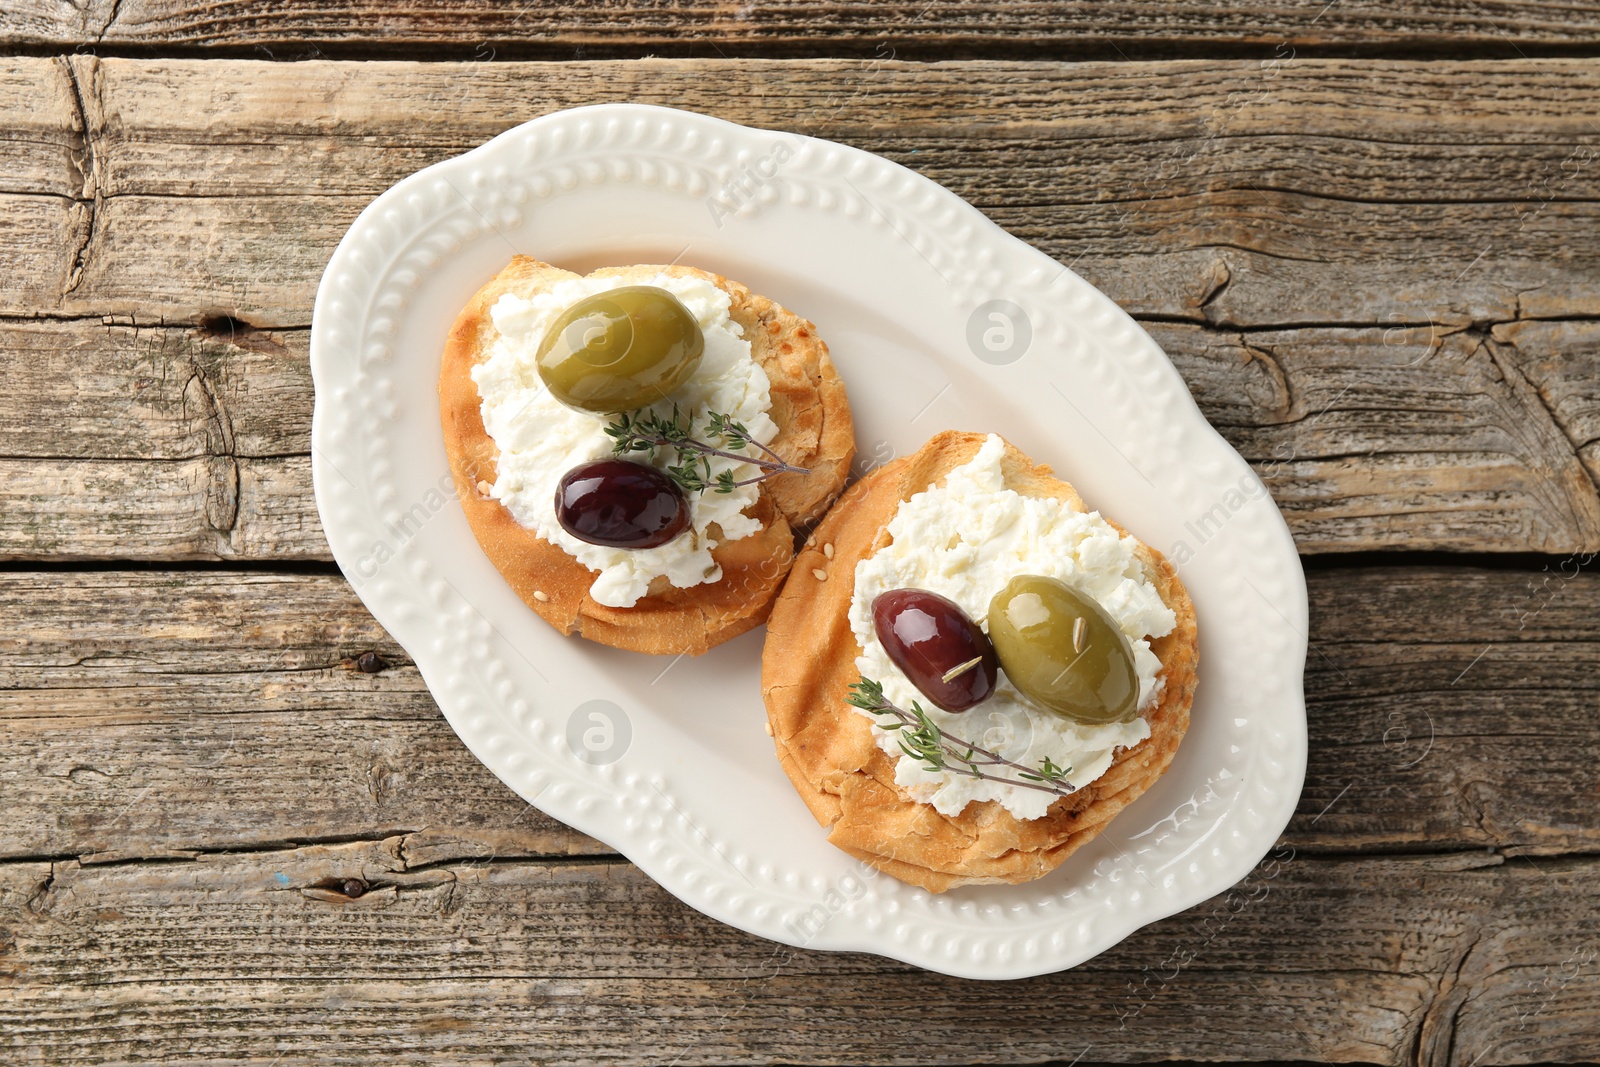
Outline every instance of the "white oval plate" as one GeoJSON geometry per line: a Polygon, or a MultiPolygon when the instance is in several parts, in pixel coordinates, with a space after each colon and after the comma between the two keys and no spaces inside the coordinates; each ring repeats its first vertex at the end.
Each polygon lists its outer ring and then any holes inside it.
{"type": "Polygon", "coordinates": [[[333,555],[372,613],[411,654],[449,723],[479,760],[539,809],[618,849],[678,898],[719,920],[795,947],[873,952],[953,975],[1011,979],[1075,966],[1144,926],[1230,888],[1267,853],[1294,810],[1303,782],[1307,734],[1302,687],[1308,610],[1302,569],[1283,519],[1248,465],[1208,426],[1170,362],[1138,324],[1076,274],[1001,230],[950,191],[890,161],[829,141],[759,130],[660,106],[602,105],[548,114],[401,181],[362,212],[334,253],[318,291],[310,345],[316,395],[313,435],[315,495],[333,555]],[[858,431],[858,471],[913,450],[943,428],[998,431],[1073,483],[1085,499],[1176,560],[1197,607],[1203,646],[1193,723],[1168,774],[1059,870],[1029,885],[968,887],[937,896],[877,874],[830,846],[777,765],[759,692],[759,629],[696,659],[634,655],[559,636],[519,601],[481,552],[454,498],[437,415],[436,376],[447,329],[468,298],[519,251],[582,272],[610,264],[678,261],[726,274],[815,322],[847,384],[858,431]]]}

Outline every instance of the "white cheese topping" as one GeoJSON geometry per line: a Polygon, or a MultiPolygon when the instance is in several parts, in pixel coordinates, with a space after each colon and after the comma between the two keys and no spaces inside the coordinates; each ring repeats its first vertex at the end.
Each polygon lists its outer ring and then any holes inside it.
{"type": "MultiPolygon", "coordinates": [[[[778,431],[770,416],[769,378],[753,358],[741,327],[729,317],[730,296],[705,279],[659,274],[652,278],[616,277],[571,279],[527,299],[510,293],[499,297],[490,313],[499,336],[485,361],[471,371],[480,394],[483,423],[499,450],[497,477],[490,492],[515,519],[598,573],[589,591],[598,603],[631,608],[659,575],[680,589],[720,580],[722,571],[710,555],[712,547],[760,532],[761,523],[742,513],[759,499],[759,485],[742,486],[729,493],[689,493],[691,528],[668,543],[653,549],[620,549],[593,545],[571,536],[556,522],[555,497],[560,477],[577,464],[611,457],[613,440],[604,433],[612,418],[574,410],[554,399],[537,372],[536,350],[553,320],[581,298],[626,285],[652,285],[671,291],[697,319],[705,336],[704,354],[693,376],[671,398],[645,410],[670,418],[674,402],[692,419],[694,434],[703,440],[707,414],[714,411],[741,421],[757,441],[769,443],[778,431]]],[[[730,469],[736,480],[756,476],[757,467],[713,456],[710,460],[712,478],[730,469]]],[[[670,450],[631,453],[628,458],[664,467],[675,460],[670,450]]]]}
{"type": "MultiPolygon", "coordinates": [[[[947,473],[944,486],[930,488],[901,503],[888,529],[894,541],[857,565],[849,621],[863,653],[855,663],[863,677],[881,681],[886,699],[905,709],[917,700],[941,729],[1026,765],[1035,767],[1046,757],[1071,770],[1065,780],[1080,789],[1108,770],[1116,747],[1132,747],[1150,736],[1146,719],[1094,726],[1078,725],[1043,709],[1019,693],[1002,672],[996,691],[987,701],[961,713],[946,713],[930,702],[890,660],[873,627],[872,602],[882,591],[909,587],[929,590],[951,599],[985,630],[990,599],[1018,575],[1035,574],[1057,578],[1101,603],[1132,642],[1140,687],[1139,710],[1149,709],[1161,691],[1160,664],[1145,638],[1166,635],[1177,622],[1134,555],[1135,539],[1122,536],[1096,512],[1078,512],[1055,500],[1025,496],[1005,487],[1002,473],[1003,439],[991,434],[973,459],[947,473]]],[[[955,815],[974,800],[996,800],[1021,820],[1042,817],[1056,796],[1042,791],[928,769],[900,751],[897,733],[877,728],[875,717],[859,711],[874,722],[875,741],[896,763],[896,781],[919,801],[930,803],[942,814],[955,815]]]]}

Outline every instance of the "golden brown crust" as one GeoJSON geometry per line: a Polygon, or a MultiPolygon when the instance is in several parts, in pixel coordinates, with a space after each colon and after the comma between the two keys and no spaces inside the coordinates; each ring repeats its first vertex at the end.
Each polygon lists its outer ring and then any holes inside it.
{"type": "Polygon", "coordinates": [[[482,424],[479,395],[470,370],[486,357],[496,335],[489,310],[504,292],[528,294],[578,275],[520,255],[474,296],[458,316],[447,341],[438,384],[444,440],[464,512],[483,550],[524,603],[559,630],[623,649],[660,654],[699,654],[762,623],[793,560],[793,527],[815,520],[843,487],[854,452],[853,428],[845,390],[813,325],[727,278],[688,267],[647,265],[603,269],[595,274],[648,277],[658,272],[702,277],[731,294],[731,317],[743,327],[754,357],[768,374],[772,399],[771,416],[780,429],[770,446],[790,463],[811,469],[810,475],[785,474],[765,482],[753,515],[764,523],[761,532],[712,550],[724,574],[719,582],[678,590],[661,577],[631,609],[599,605],[588,593],[596,573],[516,521],[505,508],[477,487],[496,480],[498,450],[482,424]]]}
{"type": "MultiPolygon", "coordinates": [[[[1042,819],[1020,820],[995,801],[972,802],[956,816],[943,816],[931,805],[913,800],[894,783],[894,761],[875,745],[868,720],[846,704],[849,686],[859,679],[854,662],[861,653],[848,620],[856,564],[890,541],[886,528],[902,501],[940,481],[948,471],[972,458],[987,436],[949,431],[933,437],[920,451],[871,472],[842,496],[804,547],[770,617],[763,657],[763,691],[779,761],[833,845],[897,878],[937,893],[964,884],[1025,882],[1044,875],[1096,835],[1110,819],[1149,787],[1168,767],[1187,727],[1196,681],[1198,646],[1194,608],[1172,565],[1142,543],[1136,552],[1153,584],[1178,619],[1172,632],[1150,643],[1162,664],[1165,684],[1158,703],[1146,713],[1152,736],[1132,748],[1118,750],[1105,774],[1068,797],[1055,801],[1042,819]],[[812,574],[819,567],[829,574],[824,582],[812,574]]],[[[1002,466],[1007,486],[1026,495],[1052,498],[1081,511],[1084,506],[1072,487],[1007,443],[1002,466]]]]}

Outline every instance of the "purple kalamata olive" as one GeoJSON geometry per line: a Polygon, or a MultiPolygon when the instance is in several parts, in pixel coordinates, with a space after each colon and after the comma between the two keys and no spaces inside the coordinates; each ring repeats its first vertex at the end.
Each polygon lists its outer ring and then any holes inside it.
{"type": "Polygon", "coordinates": [[[662,546],[689,528],[690,512],[686,497],[668,475],[653,467],[614,458],[582,464],[565,473],[557,488],[555,506],[558,522],[569,534],[588,543],[615,548],[642,549],[662,546]]]}
{"type": "Polygon", "coordinates": [[[940,595],[922,589],[904,588],[881,593],[873,602],[874,629],[890,658],[931,703],[948,712],[962,712],[984,701],[994,692],[1000,662],[987,635],[956,603],[940,595]]]}

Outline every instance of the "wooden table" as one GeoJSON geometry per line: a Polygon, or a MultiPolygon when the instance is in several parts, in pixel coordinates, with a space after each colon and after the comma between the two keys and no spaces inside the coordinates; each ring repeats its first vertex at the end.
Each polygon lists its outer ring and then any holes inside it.
{"type": "Polygon", "coordinates": [[[1600,13],[1541,0],[1292,0],[1271,4],[806,0],[648,5],[384,4],[363,0],[11,0],[0,27],[0,607],[0,1063],[937,1063],[1269,1060],[1488,1065],[1600,1059],[1600,468],[1600,13]],[[997,985],[943,978],[870,956],[790,952],[700,917],[598,843],[531,810],[472,759],[442,720],[407,655],[371,620],[331,561],[311,499],[307,338],[314,288],[334,244],[363,205],[399,178],[548,110],[607,99],[655,102],[832,138],[892,157],[942,183],[1113,296],[1165,346],[1209,418],[1264,476],[1304,552],[1312,603],[1309,778],[1273,868],[1066,974],[997,985]]]}

